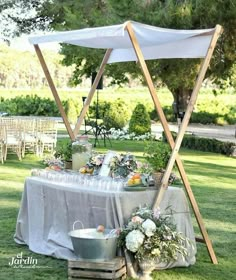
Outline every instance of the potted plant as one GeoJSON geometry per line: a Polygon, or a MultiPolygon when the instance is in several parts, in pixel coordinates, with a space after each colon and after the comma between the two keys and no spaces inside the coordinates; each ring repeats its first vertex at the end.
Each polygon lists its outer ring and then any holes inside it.
{"type": "Polygon", "coordinates": [[[70,141],[64,141],[58,145],[55,150],[55,156],[56,158],[60,158],[64,163],[66,169],[72,169],[72,142],[70,141]]]}
{"type": "Polygon", "coordinates": [[[156,186],[159,186],[166,167],[168,163],[171,154],[171,150],[169,146],[165,143],[161,141],[152,141],[148,142],[144,150],[144,157],[150,166],[152,171],[152,175],[156,186]]]}
{"type": "Polygon", "coordinates": [[[171,212],[162,214],[158,208],[153,210],[148,207],[139,207],[131,216],[127,224],[121,229],[118,240],[118,245],[131,253],[138,262],[144,276],[139,279],[151,279],[150,274],[155,267],[156,264],[160,263],[164,263],[168,264],[170,262],[175,261],[180,257],[186,257],[188,254],[187,247],[191,245],[191,241],[176,230],[176,226],[173,222],[171,212]]]}

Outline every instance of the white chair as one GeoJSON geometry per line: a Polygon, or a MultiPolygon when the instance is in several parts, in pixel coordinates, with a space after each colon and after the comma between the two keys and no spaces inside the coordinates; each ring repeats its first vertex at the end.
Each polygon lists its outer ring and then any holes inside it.
{"type": "Polygon", "coordinates": [[[6,138],[5,149],[4,160],[6,160],[7,156],[8,153],[11,152],[16,153],[20,161],[22,158],[22,132],[20,124],[19,126],[19,121],[20,120],[9,117],[10,118],[2,118],[1,121],[2,123],[5,127],[6,138]]]}
{"type": "Polygon", "coordinates": [[[37,129],[37,136],[39,143],[38,145],[39,151],[38,153],[41,155],[46,151],[53,152],[56,146],[57,140],[57,121],[54,120],[49,118],[44,118],[46,119],[41,119],[37,120],[37,125],[36,123],[37,129]]]}
{"type": "Polygon", "coordinates": [[[22,157],[26,156],[25,155],[26,150],[30,150],[34,152],[33,153],[37,154],[38,150],[38,143],[36,127],[36,120],[33,118],[23,118],[20,120],[20,124],[22,129],[22,157]]]}

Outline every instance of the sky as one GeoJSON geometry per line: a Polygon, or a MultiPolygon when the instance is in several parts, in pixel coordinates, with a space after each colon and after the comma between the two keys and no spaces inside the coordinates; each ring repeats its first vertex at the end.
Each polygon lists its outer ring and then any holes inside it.
{"type": "MultiPolygon", "coordinates": [[[[30,44],[28,40],[28,37],[32,35],[23,35],[23,36],[16,38],[15,38],[12,40],[11,41],[10,47],[14,49],[25,51],[34,51],[34,49],[33,45],[30,44]]],[[[58,43],[43,43],[45,44],[40,44],[40,48],[49,50],[58,51],[60,47],[58,43]]],[[[38,34],[40,34],[39,32],[38,34]]],[[[42,35],[42,32],[41,33],[42,35]]]]}
{"type": "MultiPolygon", "coordinates": [[[[28,39],[29,35],[23,35],[19,37],[16,37],[12,39],[13,30],[17,29],[16,28],[16,23],[11,20],[7,17],[7,14],[16,15],[20,17],[29,17],[33,16],[35,13],[34,9],[27,11],[27,15],[23,10],[24,14],[22,14],[22,9],[19,9],[16,8],[12,9],[8,9],[0,12],[0,43],[5,41],[3,40],[10,40],[10,47],[16,49],[26,51],[34,51],[34,47],[28,41],[28,39]]],[[[44,49],[48,49],[58,51],[60,47],[58,43],[49,43],[47,44],[42,44],[41,43],[40,48],[44,49]]],[[[41,31],[35,31],[34,34],[45,34],[41,31]]]]}

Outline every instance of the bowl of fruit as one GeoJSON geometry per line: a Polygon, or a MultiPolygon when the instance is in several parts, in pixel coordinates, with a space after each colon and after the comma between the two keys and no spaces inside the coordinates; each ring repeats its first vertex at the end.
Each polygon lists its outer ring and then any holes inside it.
{"type": "Polygon", "coordinates": [[[124,190],[129,191],[141,191],[146,190],[147,186],[146,179],[142,174],[138,173],[135,173],[129,176],[127,181],[124,187],[124,190]]]}

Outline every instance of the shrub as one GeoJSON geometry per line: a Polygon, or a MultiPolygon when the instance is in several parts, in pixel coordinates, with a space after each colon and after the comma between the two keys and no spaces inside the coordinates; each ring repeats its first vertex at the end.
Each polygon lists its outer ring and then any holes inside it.
{"type": "Polygon", "coordinates": [[[0,111],[2,111],[6,112],[10,115],[16,115],[27,116],[31,115],[40,116],[59,116],[59,111],[56,105],[55,101],[48,98],[41,98],[36,95],[30,96],[31,95],[28,95],[24,96],[19,96],[11,99],[7,99],[0,103],[0,111]]]}
{"type": "Polygon", "coordinates": [[[66,141],[60,142],[55,149],[55,157],[57,158],[61,158],[63,160],[67,161],[71,161],[72,159],[72,143],[71,141],[66,139],[66,141]]]}
{"type": "MultiPolygon", "coordinates": [[[[172,107],[173,106],[165,106],[161,109],[163,109],[165,116],[167,120],[167,121],[172,122],[176,121],[172,107]]],[[[158,110],[154,109],[150,112],[149,116],[150,115],[151,120],[158,121],[159,119],[157,112],[157,111],[158,110]]]]}
{"type": "Polygon", "coordinates": [[[95,101],[91,106],[90,104],[89,111],[89,117],[94,118],[96,118],[96,114],[99,120],[100,119],[104,119],[104,117],[109,110],[112,103],[111,102],[103,101],[99,101],[98,107],[97,109],[97,105],[95,101]],[[98,113],[97,111],[98,109],[98,113]]]}
{"type": "Polygon", "coordinates": [[[146,133],[151,133],[151,121],[146,109],[144,105],[142,104],[137,104],[132,114],[129,125],[129,133],[134,133],[137,135],[142,135],[146,133]]]}
{"type": "Polygon", "coordinates": [[[75,124],[77,121],[78,116],[75,104],[73,100],[73,98],[72,100],[71,98],[67,100],[65,107],[65,111],[68,119],[70,123],[75,124]]]}
{"type": "Polygon", "coordinates": [[[193,112],[191,116],[191,123],[195,123],[210,124],[217,124],[217,119],[219,116],[219,114],[217,113],[212,113],[204,111],[199,111],[201,112],[193,112]]]}
{"type": "Polygon", "coordinates": [[[146,160],[150,165],[154,172],[161,171],[161,170],[166,168],[167,164],[171,154],[171,150],[169,145],[161,141],[149,141],[145,147],[144,152],[144,157],[146,160]]]}
{"type": "MultiPolygon", "coordinates": [[[[235,147],[235,143],[229,142],[223,142],[216,139],[214,139],[199,137],[191,135],[185,135],[183,139],[181,147],[196,150],[209,152],[218,153],[224,154],[229,156],[233,154],[235,147]]],[[[171,132],[174,139],[176,139],[177,134],[175,133],[177,132],[171,132]]],[[[163,141],[167,141],[165,136],[163,132],[163,141]]]]}
{"type": "Polygon", "coordinates": [[[121,129],[127,124],[129,117],[129,113],[126,106],[125,102],[120,99],[117,99],[116,101],[110,104],[110,109],[105,112],[103,120],[104,124],[105,125],[107,129],[113,128],[117,129],[121,129]]]}

